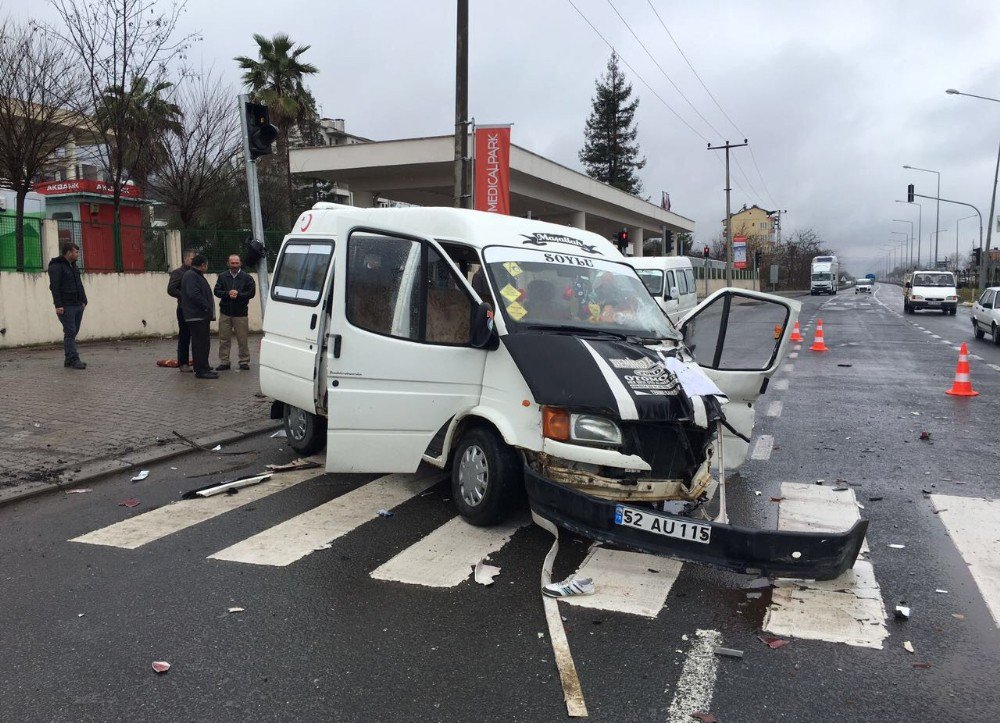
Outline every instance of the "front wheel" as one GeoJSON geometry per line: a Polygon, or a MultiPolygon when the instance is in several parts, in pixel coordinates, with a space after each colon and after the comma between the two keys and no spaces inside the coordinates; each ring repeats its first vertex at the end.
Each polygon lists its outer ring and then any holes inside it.
{"type": "Polygon", "coordinates": [[[957,308],[952,308],[950,309],[949,310],[949,314],[953,316],[955,316],[957,313],[957,308]]]}
{"type": "Polygon", "coordinates": [[[458,511],[465,520],[476,526],[491,526],[500,523],[510,511],[523,492],[523,474],[521,461],[517,453],[510,447],[493,431],[484,427],[474,427],[463,435],[453,453],[452,474],[452,494],[458,511]]]}
{"type": "Polygon", "coordinates": [[[991,326],[991,333],[993,340],[996,345],[1000,346],[1000,333],[998,333],[998,328],[995,322],[991,326]]]}
{"type": "Polygon", "coordinates": [[[287,438],[291,447],[301,454],[306,455],[314,454],[323,448],[326,443],[326,428],[325,421],[313,414],[294,406],[285,404],[284,411],[284,426],[287,438]]]}

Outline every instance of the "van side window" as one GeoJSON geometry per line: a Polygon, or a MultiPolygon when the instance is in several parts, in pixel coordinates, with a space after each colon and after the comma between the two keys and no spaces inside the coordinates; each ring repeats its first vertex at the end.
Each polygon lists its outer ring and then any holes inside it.
{"type": "Polygon", "coordinates": [[[421,243],[412,240],[362,233],[353,233],[348,241],[346,296],[346,314],[349,321],[356,326],[379,334],[414,340],[419,339],[420,302],[420,279],[421,243]]]}
{"type": "Polygon", "coordinates": [[[313,306],[317,304],[322,293],[329,266],[332,259],[333,247],[330,243],[290,242],[285,246],[275,273],[272,290],[272,298],[276,300],[313,306]]]}
{"type": "Polygon", "coordinates": [[[676,273],[678,284],[678,291],[680,295],[684,295],[689,293],[687,278],[683,270],[678,270],[676,273]]]}
{"type": "Polygon", "coordinates": [[[685,277],[687,281],[688,287],[688,293],[696,293],[696,283],[694,278],[693,271],[689,269],[686,269],[682,272],[685,277]]]}
{"type": "Polygon", "coordinates": [[[471,321],[474,309],[472,300],[467,293],[459,284],[452,271],[434,248],[427,249],[426,285],[426,330],[425,341],[429,343],[452,344],[468,344],[471,333],[471,321]]]}
{"type": "Polygon", "coordinates": [[[674,271],[666,271],[666,285],[664,291],[664,296],[673,296],[673,291],[677,286],[675,280],[674,271]]]}

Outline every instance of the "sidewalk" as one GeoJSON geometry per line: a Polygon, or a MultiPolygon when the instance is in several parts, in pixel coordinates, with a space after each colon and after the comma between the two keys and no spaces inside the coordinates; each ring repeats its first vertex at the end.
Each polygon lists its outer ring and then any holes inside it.
{"type": "MultiPolygon", "coordinates": [[[[275,424],[269,420],[269,401],[260,394],[257,366],[260,336],[251,337],[251,371],[220,372],[219,380],[200,380],[172,368],[156,367],[156,360],[176,357],[176,342],[170,339],[138,340],[82,344],[79,352],[89,368],[81,371],[63,368],[62,347],[0,350],[0,479],[0,494],[30,483],[47,485],[95,474],[101,469],[115,471],[178,451],[172,429],[192,439],[212,435],[232,439],[275,424]]],[[[217,339],[212,341],[212,364],[217,364],[217,339]]]]}

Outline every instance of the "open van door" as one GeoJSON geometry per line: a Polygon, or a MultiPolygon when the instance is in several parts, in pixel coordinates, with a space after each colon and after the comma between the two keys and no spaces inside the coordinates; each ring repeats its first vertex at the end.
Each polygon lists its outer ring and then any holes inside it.
{"type": "Polygon", "coordinates": [[[756,400],[765,391],[767,381],[776,371],[785,351],[788,337],[801,308],[800,302],[767,294],[741,289],[726,288],[712,294],[682,319],[679,325],[688,346],[700,367],[730,399],[723,407],[727,422],[745,439],[731,433],[724,437],[724,457],[727,469],[736,468],[745,460],[753,430],[756,400]],[[780,337],[775,339],[775,327],[781,327],[780,337]]]}

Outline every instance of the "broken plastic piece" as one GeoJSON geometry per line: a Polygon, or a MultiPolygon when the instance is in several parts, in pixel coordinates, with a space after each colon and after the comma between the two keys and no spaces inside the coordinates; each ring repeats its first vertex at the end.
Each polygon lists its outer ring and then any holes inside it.
{"type": "Polygon", "coordinates": [[[697,720],[703,723],[717,723],[717,719],[712,713],[708,712],[697,711],[690,714],[692,718],[697,720]]]}
{"type": "Polygon", "coordinates": [[[217,444],[215,447],[211,448],[211,451],[220,451],[223,449],[222,448],[221,444],[217,444]]]}
{"type": "Polygon", "coordinates": [[[231,607],[226,610],[230,613],[240,613],[245,611],[245,608],[241,607],[231,607]]]}
{"type": "Polygon", "coordinates": [[[912,654],[915,653],[914,647],[910,641],[905,641],[903,644],[903,648],[908,652],[912,654]]]}
{"type": "Polygon", "coordinates": [[[552,583],[544,586],[542,590],[543,594],[549,597],[565,597],[595,594],[596,590],[592,578],[575,579],[568,578],[562,582],[552,583]]]}
{"type": "Polygon", "coordinates": [[[919,436],[919,440],[929,441],[931,437],[931,436],[930,432],[924,431],[922,431],[919,436]]]}
{"type": "Polygon", "coordinates": [[[394,516],[394,512],[384,509],[380,509],[377,513],[379,517],[389,518],[394,516]]]}
{"type": "Polygon", "coordinates": [[[744,651],[740,650],[721,647],[717,647],[713,650],[715,654],[725,657],[739,658],[743,658],[744,654],[744,651]]]}
{"type": "Polygon", "coordinates": [[[778,649],[788,644],[791,641],[771,636],[757,635],[758,639],[772,649],[778,649]]]}
{"type": "Polygon", "coordinates": [[[89,488],[80,488],[78,489],[67,490],[65,494],[77,494],[90,493],[92,490],[89,488]]]}
{"type": "Polygon", "coordinates": [[[911,613],[911,608],[908,606],[900,604],[895,607],[895,618],[903,620],[909,620],[911,613]]]}
{"type": "Polygon", "coordinates": [[[240,488],[258,484],[265,481],[271,477],[271,473],[269,472],[264,474],[222,482],[217,484],[211,484],[203,488],[185,493],[182,497],[185,499],[192,499],[196,497],[209,497],[223,493],[233,493],[240,488]]]}
{"type": "Polygon", "coordinates": [[[952,617],[958,620],[964,620],[965,618],[965,614],[954,613],[953,612],[952,617]]]}
{"type": "Polygon", "coordinates": [[[301,458],[285,464],[271,464],[265,465],[268,470],[278,473],[282,472],[315,468],[320,467],[320,463],[301,458]]]}
{"type": "Polygon", "coordinates": [[[152,668],[156,673],[161,674],[165,673],[169,670],[171,666],[169,662],[163,661],[154,661],[152,664],[152,668]]]}
{"type": "Polygon", "coordinates": [[[905,549],[905,545],[896,543],[891,543],[890,542],[889,547],[895,549],[905,549]]]}
{"type": "Polygon", "coordinates": [[[269,438],[286,438],[287,434],[285,430],[281,429],[273,433],[269,438]]]}
{"type": "Polygon", "coordinates": [[[935,589],[935,592],[939,594],[948,594],[948,591],[943,589],[935,589]]]}
{"type": "Polygon", "coordinates": [[[912,666],[915,669],[927,669],[931,668],[931,663],[925,662],[919,662],[917,663],[913,663],[912,666]]]}
{"type": "Polygon", "coordinates": [[[149,470],[141,470],[138,474],[131,478],[130,482],[136,482],[141,481],[145,479],[149,476],[149,470]]]}
{"type": "Polygon", "coordinates": [[[123,506],[127,508],[134,508],[140,504],[140,499],[132,497],[124,500],[119,503],[119,506],[123,506]]]}
{"type": "Polygon", "coordinates": [[[475,582],[485,586],[489,586],[495,581],[494,578],[502,572],[499,567],[487,564],[480,560],[475,566],[474,575],[475,582]]]}

